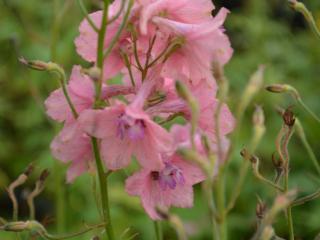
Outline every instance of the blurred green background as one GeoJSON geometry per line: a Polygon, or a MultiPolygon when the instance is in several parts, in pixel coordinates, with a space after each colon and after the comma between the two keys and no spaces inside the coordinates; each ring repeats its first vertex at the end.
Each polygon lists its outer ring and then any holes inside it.
{"type": "MultiPolygon", "coordinates": [[[[83,17],[76,2],[72,0],[27,0],[0,0],[0,216],[10,220],[11,212],[11,205],[5,190],[9,183],[15,179],[31,161],[35,164],[36,170],[25,186],[17,190],[20,206],[20,219],[28,219],[28,209],[25,203],[25,196],[32,190],[36,178],[44,168],[49,168],[51,172],[45,191],[36,201],[37,219],[45,224],[52,233],[74,232],[84,227],[84,223],[97,223],[98,216],[92,190],[92,178],[88,175],[82,176],[71,185],[65,185],[64,175],[66,168],[50,156],[49,145],[51,140],[60,127],[47,118],[44,112],[43,102],[50,92],[59,86],[52,75],[40,72],[31,71],[20,65],[17,58],[24,56],[29,59],[53,60],[59,63],[69,72],[74,64],[88,65],[76,54],[73,41],[78,33],[78,26],[83,17]]],[[[266,64],[265,84],[278,83],[289,83],[297,88],[308,106],[320,116],[320,41],[311,33],[302,17],[291,10],[285,0],[226,0],[214,2],[219,7],[224,6],[230,9],[231,13],[225,25],[235,51],[232,60],[226,67],[226,75],[230,81],[231,91],[229,103],[234,112],[250,76],[257,68],[259,64],[266,64]]],[[[240,135],[239,149],[249,143],[252,131],[251,117],[255,104],[261,104],[265,111],[267,132],[256,153],[262,159],[262,173],[271,178],[274,174],[270,156],[275,150],[275,138],[283,122],[275,110],[276,106],[285,107],[294,106],[293,110],[303,123],[308,138],[316,154],[320,159],[320,129],[316,122],[308,115],[287,95],[275,95],[261,90],[247,110],[240,135]]],[[[110,178],[112,182],[110,189],[113,222],[116,231],[119,235],[129,227],[129,232],[126,237],[138,233],[135,239],[155,239],[152,221],[144,214],[137,198],[127,196],[123,187],[124,180],[130,171],[115,174],[110,178]]],[[[255,210],[258,196],[271,205],[274,194],[268,187],[260,183],[249,173],[242,193],[228,220],[230,239],[249,239],[254,232],[256,223],[255,210]]],[[[292,161],[290,187],[298,189],[301,196],[312,192],[319,188],[320,180],[309,158],[298,137],[294,135],[289,147],[292,161]]],[[[208,212],[201,194],[201,186],[196,187],[195,208],[186,210],[174,209],[183,219],[192,239],[211,239],[210,234],[208,212]]],[[[293,209],[294,223],[297,239],[313,239],[320,231],[320,199],[293,209]]],[[[241,159],[236,153],[231,162],[227,179],[228,197],[232,191],[238,175],[241,159]]],[[[287,239],[285,218],[280,216],[274,226],[278,235],[287,239]]],[[[320,1],[309,0],[304,2],[320,22],[320,1]]],[[[176,239],[174,230],[164,222],[165,239],[176,239]]],[[[86,1],[91,12],[97,9],[99,1],[86,1]]],[[[8,240],[15,239],[14,235],[0,232],[0,240],[8,240]]],[[[90,239],[92,233],[74,239],[90,239]]]]}

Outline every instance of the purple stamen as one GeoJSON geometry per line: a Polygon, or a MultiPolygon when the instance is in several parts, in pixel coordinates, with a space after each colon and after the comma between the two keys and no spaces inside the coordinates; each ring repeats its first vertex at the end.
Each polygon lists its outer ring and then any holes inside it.
{"type": "Polygon", "coordinates": [[[165,164],[165,168],[160,172],[159,177],[159,183],[160,187],[162,190],[166,190],[169,186],[170,189],[174,189],[178,186],[176,185],[184,185],[185,183],[185,179],[184,179],[182,171],[176,166],[170,163],[166,162],[165,164]]]}
{"type": "Polygon", "coordinates": [[[143,138],[144,137],[145,129],[145,125],[143,120],[139,119],[135,119],[129,116],[123,114],[119,116],[117,126],[117,136],[122,140],[126,137],[127,137],[131,140],[139,140],[143,138]]]}

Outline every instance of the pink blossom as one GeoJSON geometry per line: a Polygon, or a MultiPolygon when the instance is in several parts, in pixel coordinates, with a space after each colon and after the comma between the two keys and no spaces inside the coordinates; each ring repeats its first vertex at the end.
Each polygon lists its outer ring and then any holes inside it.
{"type": "MultiPolygon", "coordinates": [[[[95,62],[97,57],[97,47],[98,35],[90,25],[85,18],[80,25],[79,29],[80,35],[76,38],[75,43],[78,54],[82,57],[87,61],[91,62],[95,62]]],[[[128,39],[129,35],[124,31],[118,42],[110,54],[105,60],[104,69],[104,74],[110,78],[118,74],[124,66],[119,50],[122,46],[124,49],[127,45],[131,45],[128,39]]],[[[107,48],[116,34],[122,22],[123,16],[121,16],[112,23],[108,25],[104,44],[105,48],[107,48]]],[[[102,11],[98,11],[93,13],[89,14],[89,16],[97,27],[100,28],[102,17],[102,11]]],[[[119,10],[121,4],[121,0],[118,0],[109,6],[109,18],[111,19],[119,10]]]]}
{"type": "Polygon", "coordinates": [[[189,208],[193,206],[193,185],[204,180],[204,176],[201,170],[197,167],[184,161],[178,155],[173,155],[172,157],[168,158],[164,161],[164,167],[159,171],[151,171],[147,169],[143,169],[133,175],[126,180],[126,190],[130,195],[139,196],[141,199],[142,205],[150,217],[155,220],[161,218],[157,212],[156,207],[167,208],[171,206],[185,208],[189,208]]]}
{"type": "Polygon", "coordinates": [[[219,12],[217,16],[212,20],[197,24],[188,24],[175,21],[160,17],[154,17],[152,21],[159,27],[161,31],[167,32],[167,34],[180,38],[181,42],[181,47],[173,53],[171,55],[166,62],[163,69],[163,76],[175,79],[179,78],[179,76],[184,75],[190,79],[200,79],[205,78],[210,74],[211,68],[211,63],[215,61],[219,62],[223,65],[228,62],[233,52],[229,40],[221,28],[228,12],[229,11],[223,8],[219,12]]]}
{"type": "Polygon", "coordinates": [[[178,0],[174,1],[170,0],[159,0],[148,4],[145,3],[141,13],[140,27],[142,34],[147,34],[147,26],[149,21],[155,16],[162,16],[169,19],[179,22],[188,23],[198,23],[210,20],[212,17],[211,12],[214,8],[212,1],[208,0],[178,0]]]}
{"type": "Polygon", "coordinates": [[[83,113],[80,118],[81,123],[86,132],[93,136],[101,139],[101,155],[110,170],[120,169],[127,166],[130,162],[132,155],[135,155],[142,166],[149,169],[157,169],[161,168],[163,164],[159,154],[170,152],[172,145],[171,137],[169,133],[159,125],[152,120],[142,109],[145,101],[150,94],[156,82],[151,79],[147,79],[143,84],[134,100],[129,106],[119,103],[101,110],[88,110],[83,113]]]}
{"type": "MultiPolygon", "coordinates": [[[[67,88],[68,93],[73,104],[78,114],[80,114],[83,110],[91,108],[93,104],[95,91],[94,90],[94,85],[91,79],[87,76],[81,73],[81,66],[74,66],[72,70],[71,76],[67,88]]],[[[73,116],[72,112],[64,94],[61,88],[59,88],[51,93],[51,94],[45,102],[47,113],[51,118],[59,122],[72,122],[75,120],[73,116]]]]}
{"type": "Polygon", "coordinates": [[[83,132],[79,126],[78,122],[74,122],[66,124],[59,134],[55,137],[51,144],[51,151],[54,157],[61,161],[65,163],[71,162],[70,166],[67,173],[67,182],[72,182],[75,178],[88,170],[89,166],[89,162],[93,160],[91,144],[89,136],[83,132]]]}

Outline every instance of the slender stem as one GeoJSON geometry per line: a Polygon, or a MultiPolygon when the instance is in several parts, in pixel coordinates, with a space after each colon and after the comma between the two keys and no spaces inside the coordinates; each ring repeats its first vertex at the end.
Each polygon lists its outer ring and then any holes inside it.
{"type": "Polygon", "coordinates": [[[105,178],[105,176],[101,158],[100,155],[97,139],[96,138],[92,138],[92,145],[95,158],[98,175],[100,186],[101,199],[102,209],[103,218],[105,223],[105,229],[109,240],[113,240],[114,236],[110,217],[109,204],[108,187],[107,182],[107,178],[105,178]]]}
{"type": "Polygon", "coordinates": [[[226,212],[225,211],[225,179],[224,171],[222,168],[222,173],[217,179],[216,193],[217,195],[217,206],[219,218],[218,225],[219,229],[220,237],[221,240],[226,240],[228,239],[227,234],[226,212]]]}
{"type": "MultiPolygon", "coordinates": [[[[287,209],[287,218],[289,234],[290,237],[289,238],[290,240],[294,240],[294,229],[293,225],[292,210],[290,205],[287,209]]],[[[285,178],[285,189],[286,193],[288,191],[289,175],[289,171],[286,171],[285,178]]]]}
{"type": "Polygon", "coordinates": [[[310,201],[311,201],[320,197],[320,190],[317,191],[311,194],[296,200],[292,203],[292,206],[298,206],[310,201]]]}
{"type": "Polygon", "coordinates": [[[51,34],[50,51],[51,59],[52,61],[56,61],[57,57],[57,44],[60,34],[61,25],[63,21],[63,19],[71,6],[72,6],[73,2],[72,0],[68,0],[64,1],[64,4],[61,10],[60,7],[60,0],[54,0],[54,7],[53,5],[54,12],[53,27],[52,25],[51,34]]]}
{"type": "Polygon", "coordinates": [[[61,233],[65,232],[66,228],[66,200],[66,195],[64,179],[65,178],[62,173],[63,173],[61,164],[57,161],[55,161],[55,189],[56,212],[57,222],[57,233],[61,233]]]}
{"type": "Polygon", "coordinates": [[[234,190],[231,196],[230,201],[227,206],[227,210],[226,208],[227,213],[231,211],[234,207],[238,198],[239,197],[247,175],[250,164],[250,162],[248,161],[243,161],[241,166],[239,176],[236,183],[235,184],[234,190]]]}
{"type": "Polygon", "coordinates": [[[303,127],[301,123],[297,118],[295,124],[295,125],[298,135],[300,138],[303,144],[307,151],[309,156],[313,163],[315,168],[319,175],[320,175],[320,165],[309,143],[306,137],[303,127]]]}
{"type": "Polygon", "coordinates": [[[104,0],[104,5],[102,17],[101,24],[98,34],[97,53],[97,60],[96,58],[97,66],[100,68],[101,72],[100,80],[96,86],[96,103],[98,103],[100,99],[101,95],[102,86],[103,80],[103,75],[104,51],[104,44],[107,27],[108,21],[108,20],[109,0],[104,0]]]}
{"type": "Polygon", "coordinates": [[[78,0],[78,3],[82,12],[83,12],[83,14],[91,27],[92,27],[93,30],[98,33],[99,31],[98,27],[95,24],[89,15],[89,14],[82,0],[78,0]]]}
{"type": "Polygon", "coordinates": [[[156,240],[163,240],[163,235],[161,223],[160,221],[154,221],[155,232],[156,236],[156,240]]]}
{"type": "MultiPolygon", "coordinates": [[[[92,137],[91,140],[97,169],[99,182],[102,209],[102,213],[105,224],[105,230],[109,240],[114,240],[114,235],[110,215],[109,205],[108,186],[108,181],[107,183],[108,178],[106,178],[102,161],[99,149],[98,142],[96,138],[92,137]]],[[[96,107],[98,106],[101,96],[103,79],[104,73],[103,75],[104,55],[104,42],[107,28],[108,20],[109,0],[104,0],[104,5],[102,17],[101,24],[98,34],[97,53],[97,57],[96,61],[97,67],[99,67],[101,71],[100,78],[96,85],[95,106],[96,107]]]]}
{"type": "Polygon", "coordinates": [[[115,35],[111,41],[110,44],[106,50],[104,51],[103,56],[104,59],[108,57],[111,52],[113,48],[117,42],[123,30],[127,24],[128,19],[133,5],[133,0],[130,0],[128,6],[123,20],[115,35]]]}
{"type": "Polygon", "coordinates": [[[297,100],[302,107],[315,119],[319,124],[320,122],[320,118],[306,105],[301,98],[298,98],[297,100]]]}
{"type": "MultiPolygon", "coordinates": [[[[285,134],[284,139],[282,149],[281,149],[284,154],[285,160],[285,172],[284,187],[285,193],[287,193],[289,189],[289,182],[290,162],[290,158],[288,150],[288,146],[289,142],[294,130],[294,128],[290,126],[285,126],[288,128],[287,131],[286,136],[285,134]]],[[[294,229],[293,224],[292,211],[291,206],[288,206],[287,211],[286,209],[287,215],[287,219],[289,235],[290,236],[289,238],[290,240],[294,240],[294,229]]]]}
{"type": "Polygon", "coordinates": [[[210,214],[210,218],[212,226],[212,239],[215,240],[220,240],[220,235],[218,229],[218,225],[217,220],[218,216],[217,215],[217,211],[214,198],[213,197],[213,186],[212,182],[208,177],[208,180],[204,182],[204,193],[207,199],[210,214]]]}
{"type": "Polygon", "coordinates": [[[299,12],[304,16],[310,27],[313,33],[320,39],[320,32],[318,28],[316,23],[312,14],[303,3],[299,2],[295,0],[289,0],[292,4],[293,9],[299,12]]]}
{"type": "Polygon", "coordinates": [[[118,19],[122,12],[124,8],[126,0],[122,0],[121,3],[121,5],[119,10],[111,19],[110,17],[109,24],[110,24],[118,19]]]}

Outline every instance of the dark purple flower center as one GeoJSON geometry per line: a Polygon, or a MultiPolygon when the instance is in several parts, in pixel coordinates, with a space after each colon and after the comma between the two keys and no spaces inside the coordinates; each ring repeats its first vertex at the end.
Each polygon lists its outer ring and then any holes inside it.
{"type": "Polygon", "coordinates": [[[166,190],[167,188],[174,189],[179,185],[184,185],[185,181],[183,174],[181,169],[174,165],[170,163],[166,162],[165,167],[162,171],[158,172],[155,171],[151,172],[151,176],[154,181],[158,181],[161,189],[166,190]]]}
{"type": "Polygon", "coordinates": [[[131,117],[124,114],[123,114],[118,118],[117,129],[117,136],[121,139],[125,139],[123,138],[127,137],[131,140],[139,140],[143,138],[145,133],[145,124],[143,120],[139,119],[135,119],[131,117]]]}

